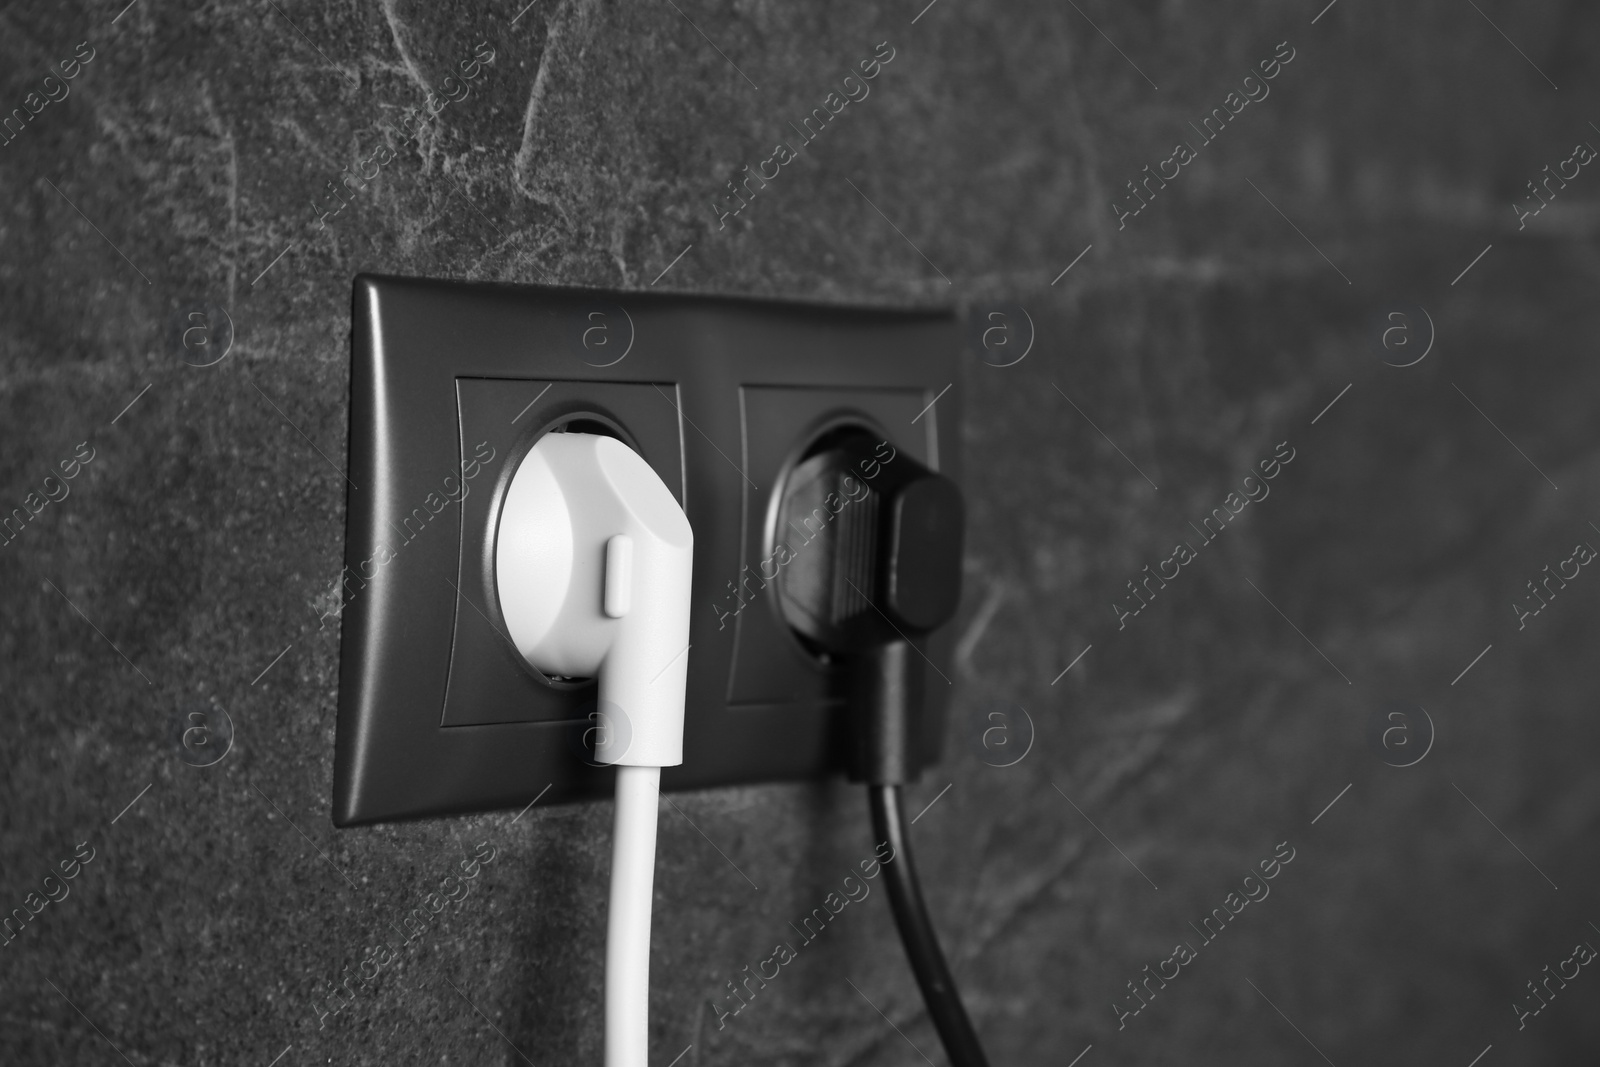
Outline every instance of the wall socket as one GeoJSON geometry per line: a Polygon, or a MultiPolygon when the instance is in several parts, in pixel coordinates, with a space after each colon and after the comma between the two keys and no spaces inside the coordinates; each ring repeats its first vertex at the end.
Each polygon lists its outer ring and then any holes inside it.
{"type": "MultiPolygon", "coordinates": [[[[462,283],[363,275],[354,284],[348,503],[334,807],[336,825],[511,807],[610,796],[613,772],[588,758],[596,697],[593,681],[547,678],[521,660],[504,631],[493,572],[495,521],[516,465],[544,432],[612,433],[639,451],[683,504],[696,534],[684,765],[663,772],[667,790],[826,777],[843,771],[849,733],[839,667],[804,647],[781,620],[774,593],[755,576],[774,545],[775,503],[786,473],[816,440],[838,428],[861,427],[954,479],[959,443],[958,330],[949,312],[901,312],[723,298],[462,283]]],[[[924,764],[937,759],[942,743],[945,685],[933,684],[916,743],[924,764]]],[[[930,673],[948,660],[950,637],[942,631],[918,641],[930,673]]]]}

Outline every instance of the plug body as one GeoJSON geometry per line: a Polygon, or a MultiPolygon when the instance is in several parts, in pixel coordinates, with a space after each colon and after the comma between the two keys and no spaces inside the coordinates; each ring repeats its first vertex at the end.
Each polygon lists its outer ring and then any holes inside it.
{"type": "Polygon", "coordinates": [[[554,432],[542,437],[522,460],[506,492],[495,541],[496,587],[510,638],[529,663],[550,676],[598,677],[602,729],[597,736],[596,759],[605,764],[658,767],[681,764],[693,548],[693,532],[678,502],[645,460],[621,441],[601,435],[554,432]]]}
{"type": "Polygon", "coordinates": [[[923,707],[923,655],[910,641],[948,622],[959,604],[964,523],[964,503],[956,483],[907,456],[899,456],[864,432],[851,432],[799,462],[782,487],[777,524],[814,532],[778,578],[780,613],[798,635],[845,663],[855,723],[851,776],[875,785],[898,785],[915,779],[922,766],[914,744],[923,707]]]}

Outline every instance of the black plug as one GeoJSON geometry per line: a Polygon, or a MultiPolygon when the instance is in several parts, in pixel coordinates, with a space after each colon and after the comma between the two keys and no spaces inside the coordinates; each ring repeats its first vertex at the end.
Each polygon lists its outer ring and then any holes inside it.
{"type": "Polygon", "coordinates": [[[924,753],[912,751],[924,705],[922,655],[910,641],[950,620],[959,603],[964,507],[959,488],[950,480],[861,431],[847,431],[826,440],[794,469],[784,486],[777,510],[777,527],[807,538],[782,571],[777,597],[785,620],[807,641],[848,665],[850,705],[856,718],[851,776],[867,783],[874,837],[892,847],[883,867],[895,921],[931,1017],[954,1067],[987,1067],[987,1061],[945,961],[917,881],[900,789],[921,771],[924,753]]]}
{"type": "Polygon", "coordinates": [[[898,785],[915,779],[924,762],[923,753],[913,750],[923,706],[923,659],[910,640],[938,628],[953,616],[959,603],[964,516],[962,496],[954,482],[862,431],[844,431],[797,465],[785,483],[777,514],[778,528],[804,534],[808,540],[783,570],[778,585],[779,607],[790,626],[818,649],[840,659],[848,667],[850,703],[857,718],[851,777],[875,785],[898,785]]]}

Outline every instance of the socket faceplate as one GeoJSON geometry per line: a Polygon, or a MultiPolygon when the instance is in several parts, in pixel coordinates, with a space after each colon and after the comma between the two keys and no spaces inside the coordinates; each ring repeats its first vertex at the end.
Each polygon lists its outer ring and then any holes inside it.
{"type": "MultiPolygon", "coordinates": [[[[492,570],[495,517],[516,464],[542,433],[568,428],[616,434],[642,453],[685,507],[696,535],[684,764],[662,775],[668,789],[823,777],[842,771],[847,733],[836,668],[806,651],[781,622],[772,592],[746,579],[772,551],[772,505],[786,471],[818,435],[843,424],[863,426],[951,477],[958,444],[957,330],[949,313],[867,310],[722,298],[458,283],[362,275],[354,283],[350,456],[334,814],[338,825],[478,810],[608,796],[613,775],[584,756],[596,697],[592,681],[548,680],[521,661],[505,634],[492,570]]],[[[938,757],[946,686],[935,680],[918,742],[925,763],[938,757]]],[[[949,639],[941,633],[920,644],[934,665],[948,660],[949,639]]]]}

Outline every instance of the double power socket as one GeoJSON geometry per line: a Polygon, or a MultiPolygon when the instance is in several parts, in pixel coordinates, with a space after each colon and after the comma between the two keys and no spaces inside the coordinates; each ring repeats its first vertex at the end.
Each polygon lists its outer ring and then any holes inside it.
{"type": "MultiPolygon", "coordinates": [[[[775,528],[778,497],[787,474],[815,443],[842,429],[861,428],[895,449],[959,481],[959,331],[951,313],[856,309],[720,298],[473,284],[365,275],[354,282],[348,500],[334,817],[339,825],[518,806],[610,795],[611,773],[591,760],[596,703],[594,681],[546,677],[527,665],[511,643],[498,604],[494,566],[498,514],[516,464],[544,433],[574,431],[615,435],[642,454],[676,496],[696,533],[683,766],[665,770],[663,787],[673,789],[827,777],[843,770],[850,733],[840,669],[790,632],[762,566],[786,535],[775,528]]],[[[927,762],[938,757],[945,714],[937,684],[915,741],[927,762]]],[[[949,637],[942,631],[918,642],[930,673],[949,656],[949,637]]]]}

